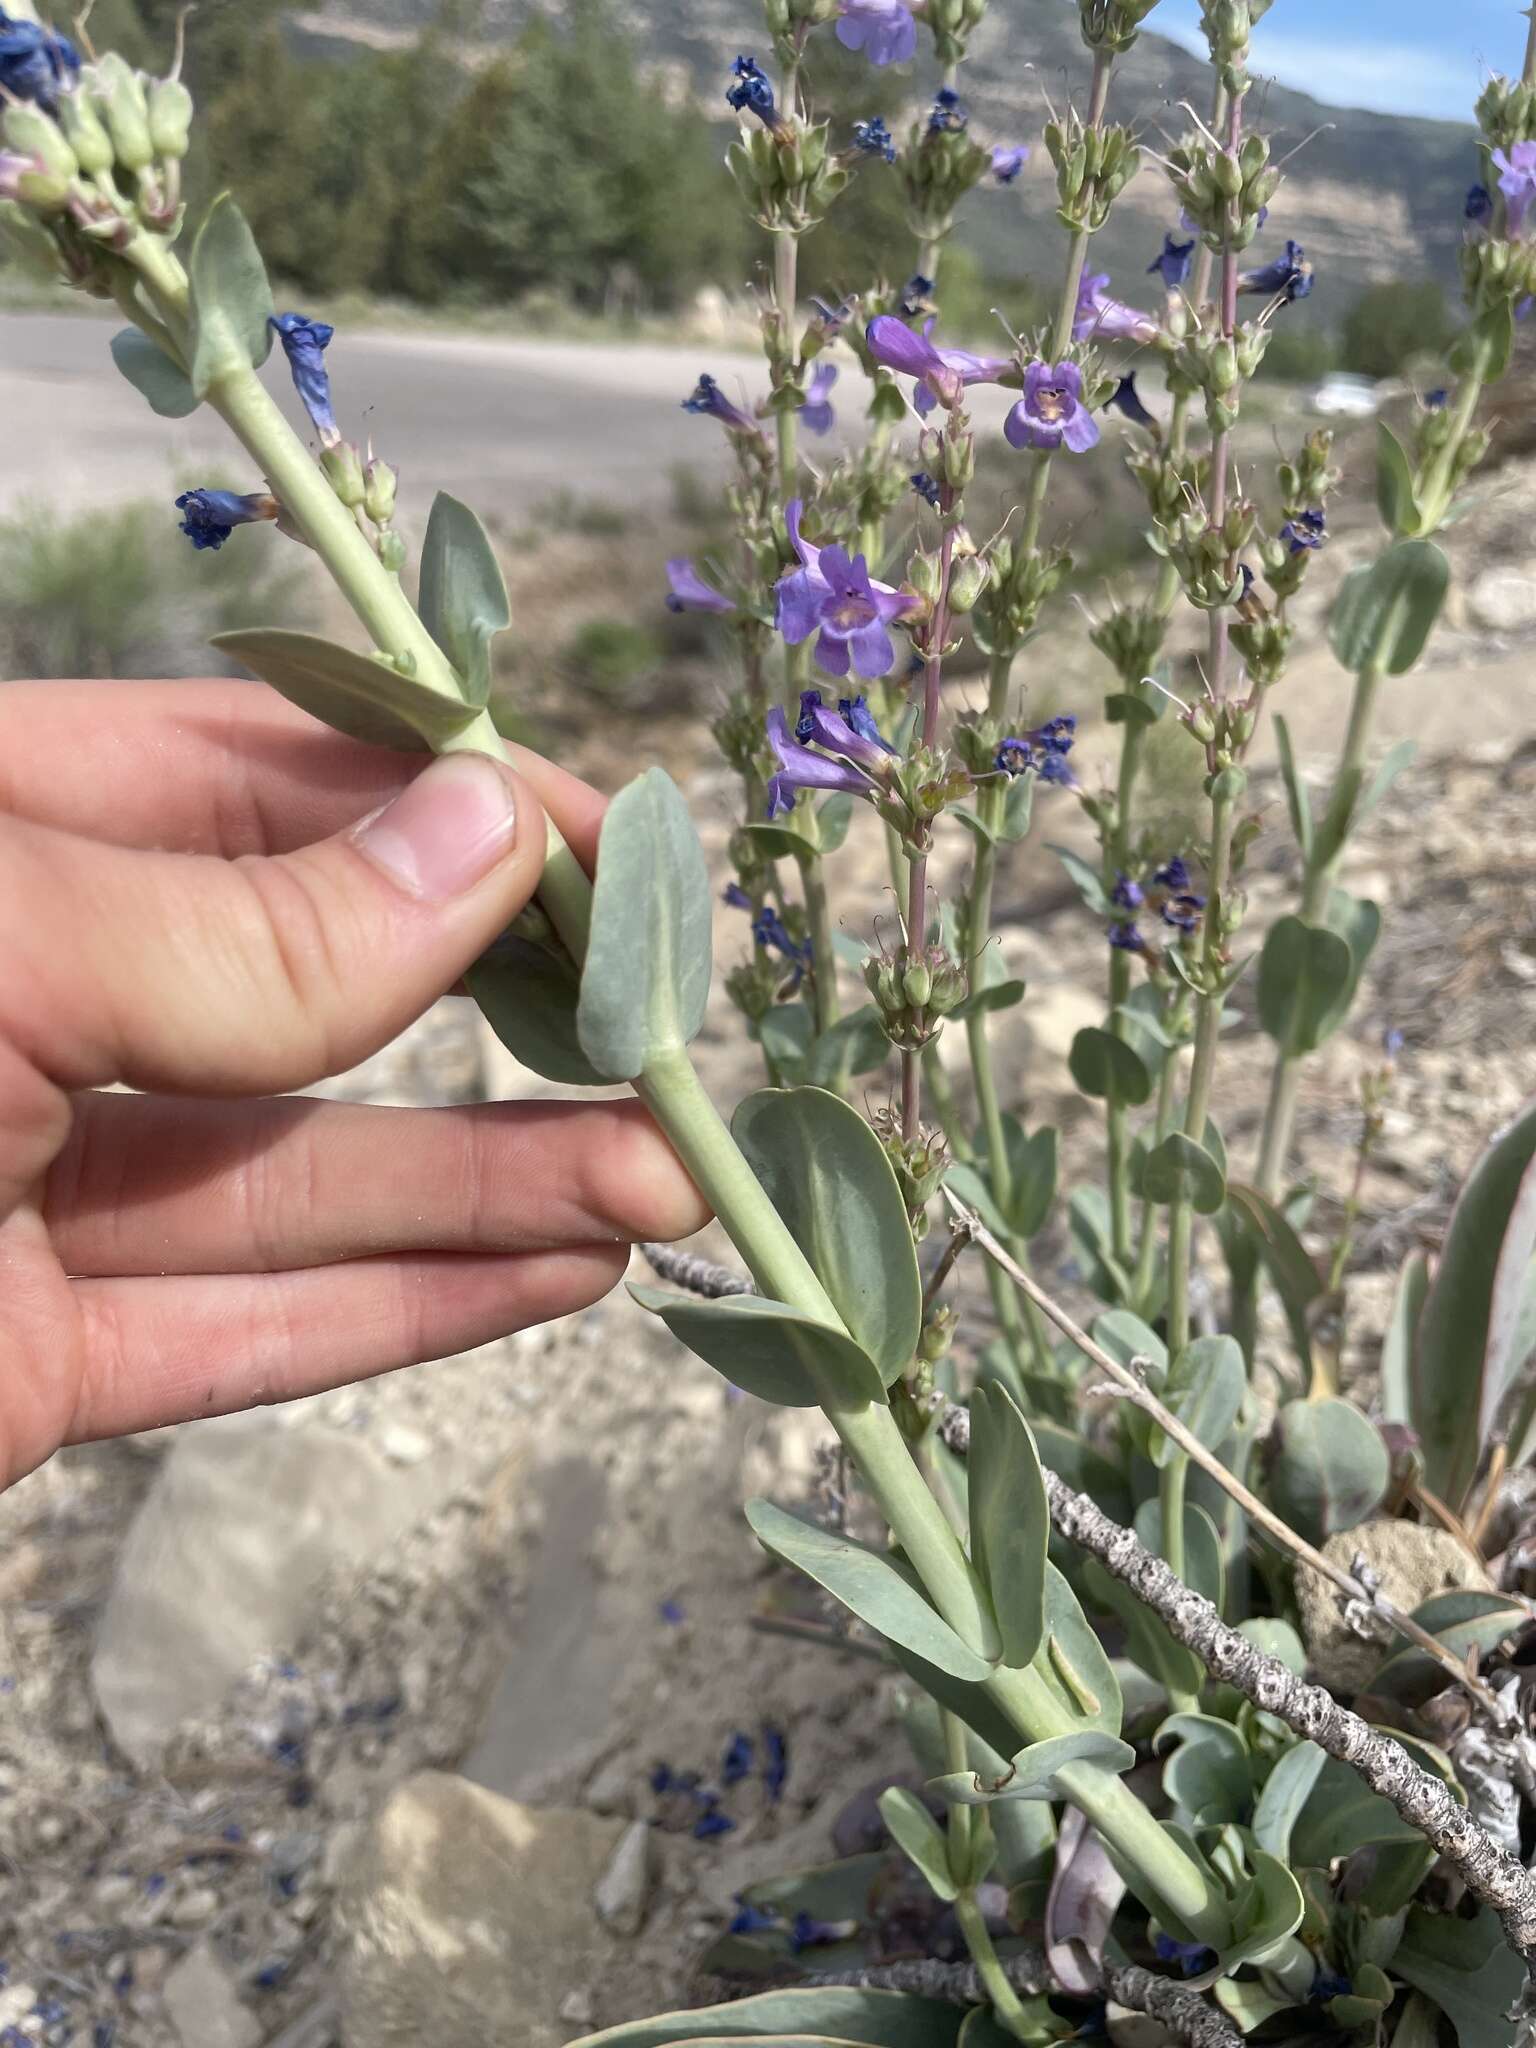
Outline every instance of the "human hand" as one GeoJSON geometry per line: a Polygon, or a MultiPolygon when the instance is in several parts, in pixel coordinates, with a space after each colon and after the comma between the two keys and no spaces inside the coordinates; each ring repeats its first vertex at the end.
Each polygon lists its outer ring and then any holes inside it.
{"type": "Polygon", "coordinates": [[[617,1282],[632,1241],[686,1235],[708,1212],[666,1143],[637,1102],[495,1104],[422,1111],[273,1098],[344,1070],[378,1050],[450,988],[531,896],[543,865],[544,805],[589,867],[604,804],[593,790],[520,748],[512,775],[477,755],[419,762],[339,738],[254,683],[47,682],[0,684],[0,1486],[65,1444],[296,1397],[473,1346],[590,1304],[617,1282]],[[94,1092],[120,1081],[140,1094],[94,1092]]]}

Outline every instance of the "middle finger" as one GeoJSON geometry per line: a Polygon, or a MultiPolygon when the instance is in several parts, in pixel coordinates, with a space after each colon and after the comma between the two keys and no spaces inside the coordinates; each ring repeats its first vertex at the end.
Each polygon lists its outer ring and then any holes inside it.
{"type": "Polygon", "coordinates": [[[230,1103],[89,1092],[76,1097],[72,1135],[48,1176],[44,1213],[59,1257],[73,1277],[287,1271],[392,1251],[495,1253],[678,1237],[702,1228],[709,1211],[644,1109],[636,1102],[489,1104],[450,1108],[397,1109],[296,1098],[230,1103]]]}

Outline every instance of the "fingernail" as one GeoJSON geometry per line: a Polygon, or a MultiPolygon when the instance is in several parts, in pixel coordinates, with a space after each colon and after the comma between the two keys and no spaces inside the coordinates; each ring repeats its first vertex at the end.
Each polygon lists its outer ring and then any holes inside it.
{"type": "Polygon", "coordinates": [[[389,805],[363,822],[354,833],[354,845],[407,894],[422,900],[443,901],[464,893],[484,879],[512,849],[516,836],[515,799],[510,773],[486,756],[467,752],[437,758],[389,805]]]}

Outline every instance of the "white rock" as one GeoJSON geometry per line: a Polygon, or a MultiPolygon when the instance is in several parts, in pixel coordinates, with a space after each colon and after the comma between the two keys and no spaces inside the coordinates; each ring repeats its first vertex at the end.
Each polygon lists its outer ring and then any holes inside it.
{"type": "Polygon", "coordinates": [[[559,2008],[559,2017],[570,2024],[590,2028],[595,2015],[595,2009],[589,1992],[582,1988],[576,1988],[566,1995],[559,2008]]]}
{"type": "Polygon", "coordinates": [[[644,1921],[653,1872],[653,1848],[650,1824],[644,1820],[632,1822],[619,1842],[612,1859],[594,1891],[593,1901],[600,1920],[617,1934],[631,1937],[639,1933],[644,1921]]]}
{"type": "Polygon", "coordinates": [[[244,2005],[209,1942],[199,1941],[167,1974],[162,1992],[166,2015],[185,2048],[258,2048],[264,2037],[261,2025],[244,2005]]]}
{"type": "Polygon", "coordinates": [[[1473,621],[1485,631],[1512,632],[1536,625],[1536,576],[1511,566],[1485,570],[1471,586],[1467,600],[1469,613],[1473,621]]]}
{"type": "Polygon", "coordinates": [[[415,1467],[430,1456],[434,1448],[432,1439],[423,1432],[407,1424],[397,1422],[386,1424],[378,1433],[377,1440],[378,1448],[391,1463],[404,1467],[415,1467]]]}
{"type": "Polygon", "coordinates": [[[96,1696],[116,1742],[138,1766],[151,1770],[180,1722],[216,1707],[232,1680],[263,1654],[287,1649],[303,1632],[311,1594],[324,1574],[373,1562],[423,1512],[436,1481],[429,1468],[406,1478],[358,1439],[325,1429],[284,1430],[268,1414],[254,1413],[203,1422],[183,1430],[128,1533],[99,1631],[91,1670],[96,1696]]]}
{"type": "Polygon", "coordinates": [[[185,1928],[203,1925],[215,1916],[219,1907],[219,1894],[211,1888],[199,1888],[184,1895],[173,1905],[169,1917],[174,1926],[185,1928]]]}
{"type": "Polygon", "coordinates": [[[31,2013],[39,1997],[33,1986],[19,1982],[0,1991],[0,2025],[16,2024],[31,2013]]]}

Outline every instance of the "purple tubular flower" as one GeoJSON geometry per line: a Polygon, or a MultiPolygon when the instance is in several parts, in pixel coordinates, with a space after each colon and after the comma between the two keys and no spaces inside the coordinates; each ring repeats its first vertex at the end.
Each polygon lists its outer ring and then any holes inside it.
{"type": "Polygon", "coordinates": [[[1507,153],[1501,149],[1493,151],[1491,161],[1499,171],[1498,186],[1505,202],[1505,217],[1508,234],[1513,238],[1522,234],[1527,213],[1536,194],[1536,141],[1513,142],[1507,153]]]}
{"type": "Polygon", "coordinates": [[[715,418],[734,433],[754,433],[758,431],[755,421],[728,399],[715,379],[707,373],[702,373],[692,394],[682,402],[682,409],[694,414],[715,418]]]}
{"type": "Polygon", "coordinates": [[[322,442],[329,446],[339,441],[340,435],[334,413],[328,374],[323,361],[324,352],[333,337],[335,328],[295,312],[271,316],[271,324],[279,337],[291,371],[295,388],[322,442]]]}
{"type": "Polygon", "coordinates": [[[1086,452],[1100,441],[1100,427],[1082,402],[1082,377],[1077,365],[1066,361],[1054,367],[1038,360],[1027,366],[1023,396],[1009,412],[1004,429],[1006,440],[1015,448],[1051,452],[1063,446],[1075,453],[1086,452]]]}
{"type": "Polygon", "coordinates": [[[1083,277],[1079,290],[1073,332],[1074,340],[1124,340],[1144,344],[1157,340],[1160,330],[1158,322],[1150,316],[1115,299],[1106,291],[1110,279],[1106,272],[1083,277]]]}
{"type": "Polygon", "coordinates": [[[751,55],[738,55],[732,67],[736,83],[728,89],[726,96],[729,105],[737,112],[750,112],[776,134],[785,126],[777,109],[771,83],[751,55]]]}
{"type": "Polygon", "coordinates": [[[841,14],[836,31],[838,41],[847,49],[862,52],[878,67],[910,61],[916,52],[916,24],[907,0],[841,0],[841,14]]]}
{"type": "Polygon", "coordinates": [[[1187,891],[1190,885],[1190,874],[1186,863],[1181,856],[1172,856],[1165,865],[1154,872],[1153,881],[1155,885],[1175,893],[1187,891]]]}
{"type": "Polygon", "coordinates": [[[910,474],[909,482],[915,493],[933,508],[938,509],[942,502],[941,487],[926,470],[910,474]]]}
{"type": "Polygon", "coordinates": [[[727,906],[740,910],[750,911],[752,907],[752,900],[746,890],[736,881],[727,884],[722,893],[722,900],[727,906]]]}
{"type": "Polygon", "coordinates": [[[1192,933],[1198,929],[1205,904],[1204,896],[1190,891],[1172,897],[1163,905],[1161,913],[1163,922],[1171,928],[1187,933],[1192,933]]]}
{"type": "Polygon", "coordinates": [[[1020,145],[1010,146],[995,146],[991,154],[991,172],[1000,184],[1010,185],[1016,181],[1030,157],[1031,152],[1028,147],[1020,145]]]}
{"type": "Polygon", "coordinates": [[[1073,778],[1065,762],[1074,745],[1076,722],[1075,716],[1064,714],[1050,719],[1041,726],[1003,740],[995,757],[995,770],[1013,777],[1032,769],[1044,781],[1070,785],[1073,778]]]}
{"type": "Polygon", "coordinates": [[[1115,883],[1110,893],[1110,900],[1119,909],[1133,913],[1144,905],[1145,898],[1144,892],[1140,885],[1122,871],[1117,871],[1115,883]]]}
{"type": "Polygon", "coordinates": [[[175,506],[184,515],[179,528],[197,551],[219,549],[237,526],[276,519],[279,508],[276,500],[268,493],[239,494],[215,489],[196,489],[176,497],[175,506]]]}
{"type": "Polygon", "coordinates": [[[79,72],[81,60],[71,40],[34,21],[13,19],[0,7],[0,93],[35,104],[50,115],[56,109],[60,93],[69,90],[79,72]]]}
{"type": "Polygon", "coordinates": [[[1196,243],[1193,237],[1186,242],[1180,242],[1173,233],[1165,233],[1162,251],[1148,268],[1150,274],[1159,275],[1169,293],[1179,290],[1187,279],[1192,266],[1196,243]]]}
{"type": "Polygon", "coordinates": [[[1118,950],[1137,952],[1145,950],[1145,943],[1138,929],[1133,923],[1123,922],[1110,926],[1107,936],[1109,945],[1118,950]]]}
{"type": "Polygon", "coordinates": [[[964,387],[961,373],[950,366],[926,333],[917,333],[893,315],[878,315],[867,324],[866,341],[873,358],[886,368],[912,376],[926,385],[937,401],[951,408],[960,403],[964,387]]]}
{"type": "Polygon", "coordinates": [[[758,1907],[747,1902],[738,1895],[737,1902],[738,1910],[729,1924],[728,1931],[733,1934],[747,1935],[780,1929],[781,1923],[777,1913],[758,1907]]]}
{"type": "Polygon", "coordinates": [[[869,709],[866,697],[862,694],[852,699],[845,697],[839,699],[839,715],[854,733],[888,756],[897,758],[897,750],[885,739],[869,709]]]}
{"type": "Polygon", "coordinates": [[[1127,373],[1120,380],[1108,403],[1133,423],[1151,429],[1156,429],[1158,425],[1156,418],[1142,401],[1136,388],[1135,373],[1127,373]]]}
{"type": "Polygon", "coordinates": [[[679,613],[691,610],[723,615],[734,612],[736,608],[733,602],[704,581],[690,557],[669,558],[665,567],[670,590],[665,601],[668,610],[679,613]]]}
{"type": "Polygon", "coordinates": [[[852,672],[864,679],[884,676],[894,666],[896,657],[888,626],[913,610],[916,600],[870,578],[863,554],[850,558],[840,545],[817,549],[802,539],[799,527],[801,504],[797,499],[786,509],[789,536],[802,565],[777,584],[776,626],[790,644],[797,644],[817,632],[816,660],[825,672],[840,677],[852,672]]]}
{"type": "Polygon", "coordinates": [[[828,433],[834,424],[835,412],[828,395],[839,376],[836,364],[822,363],[814,370],[805,400],[799,409],[800,421],[809,432],[820,436],[828,433]]]}
{"type": "Polygon", "coordinates": [[[1302,512],[1297,519],[1285,523],[1280,529],[1279,538],[1287,543],[1292,555],[1316,550],[1327,540],[1326,514],[1322,508],[1311,508],[1302,512]]]}
{"type": "Polygon", "coordinates": [[[776,706],[767,717],[767,736],[780,768],[768,785],[768,815],[769,821],[792,809],[801,789],[816,788],[865,796],[872,794],[877,786],[871,777],[849,763],[832,759],[792,740],[783,709],[776,706]]]}
{"type": "Polygon", "coordinates": [[[1468,222],[1478,225],[1486,224],[1492,217],[1492,196],[1488,186],[1478,181],[1468,189],[1464,204],[1464,217],[1468,222]]]}
{"type": "Polygon", "coordinates": [[[1295,241],[1287,241],[1283,254],[1266,265],[1239,275],[1238,288],[1240,293],[1281,296],[1287,304],[1309,296],[1315,283],[1312,267],[1306,260],[1303,246],[1295,241]]]}

